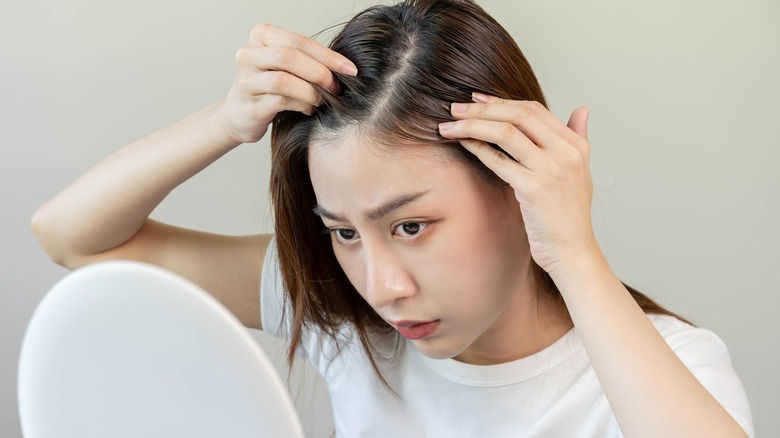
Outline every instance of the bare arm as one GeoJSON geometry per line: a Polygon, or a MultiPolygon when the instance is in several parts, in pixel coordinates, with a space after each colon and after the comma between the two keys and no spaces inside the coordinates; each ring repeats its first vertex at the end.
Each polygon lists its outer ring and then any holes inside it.
{"type": "Polygon", "coordinates": [[[597,243],[591,223],[592,182],[588,163],[590,148],[587,138],[587,110],[580,108],[573,113],[566,127],[538,102],[509,101],[476,94],[473,103],[452,109],[457,122],[439,127],[444,137],[460,139],[463,145],[512,186],[519,203],[533,259],[550,274],[564,299],[572,319],[623,434],[628,437],[746,437],[740,426],[685,366],[668,345],[609,267],[597,243]],[[506,154],[496,151],[488,143],[499,144],[506,154]]]}
{"type": "Polygon", "coordinates": [[[124,259],[141,261],[159,266],[184,276],[208,291],[227,307],[248,327],[260,328],[259,297],[259,276],[268,236],[249,236],[235,237],[196,232],[166,225],[149,219],[148,215],[174,188],[239,144],[222,133],[215,121],[221,102],[217,102],[172,125],[139,140],[117,151],[88,171],[37,211],[32,220],[33,231],[51,258],[63,266],[74,269],[96,261],[112,259],[124,259]]]}
{"type": "Polygon", "coordinates": [[[321,99],[313,84],[334,90],[336,86],[331,70],[354,75],[356,69],[346,58],[309,39],[270,25],[259,25],[251,32],[249,43],[238,51],[236,79],[227,97],[171,125],[120,149],[92,168],[39,209],[32,218],[32,228],[44,249],[54,261],[71,269],[99,260],[112,259],[130,259],[154,264],[183,275],[206,289],[224,304],[247,326],[260,328],[259,281],[263,258],[270,235],[234,237],[203,233],[165,225],[147,218],[153,209],[176,187],[240,144],[256,142],[263,136],[276,113],[288,109],[311,114],[321,99]]]}
{"type": "Polygon", "coordinates": [[[32,227],[42,246],[54,261],[72,269],[93,261],[97,255],[103,258],[129,256],[134,259],[147,259],[150,248],[134,248],[132,254],[123,254],[121,248],[142,229],[151,211],[177,186],[238,145],[219,130],[215,121],[220,103],[216,103],[172,125],[139,140],[117,151],[88,171],[39,209],[33,217],[32,227]]]}
{"type": "Polygon", "coordinates": [[[559,287],[598,377],[623,432],[626,437],[694,437],[743,437],[748,436],[730,415],[685,366],[672,350],[609,267],[600,250],[594,248],[569,261],[565,268],[555,274],[554,279],[559,287]]]}

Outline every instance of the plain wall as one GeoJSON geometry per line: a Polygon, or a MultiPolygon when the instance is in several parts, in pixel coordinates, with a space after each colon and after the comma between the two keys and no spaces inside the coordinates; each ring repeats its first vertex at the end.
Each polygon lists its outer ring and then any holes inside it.
{"type": "MultiPolygon", "coordinates": [[[[513,34],[537,73],[553,112],[564,121],[577,105],[591,106],[590,135],[595,186],[594,213],[596,232],[615,271],[624,281],[658,299],[661,303],[721,335],[750,396],[757,436],[780,436],[780,422],[775,412],[780,403],[778,330],[773,321],[778,310],[780,194],[778,125],[780,93],[780,6],[772,0],[721,2],[661,0],[656,2],[487,0],[479,2],[513,34]]],[[[235,54],[256,22],[271,22],[308,36],[341,21],[371,2],[287,0],[283,2],[231,0],[220,2],[158,1],[36,0],[3,3],[0,14],[0,195],[3,203],[0,233],[0,437],[20,436],[16,403],[16,367],[25,326],[43,295],[66,271],[50,262],[29,232],[29,219],[36,208],[93,164],[117,148],[224,96],[233,79],[235,54]]],[[[272,230],[267,193],[269,144],[244,145],[180,187],[154,212],[154,218],[184,226],[232,235],[272,230]]]]}

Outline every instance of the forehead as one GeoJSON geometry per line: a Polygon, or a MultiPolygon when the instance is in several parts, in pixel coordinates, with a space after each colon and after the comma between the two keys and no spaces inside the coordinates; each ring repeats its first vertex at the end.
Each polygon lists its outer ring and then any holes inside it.
{"type": "Polygon", "coordinates": [[[408,164],[420,160],[425,160],[430,165],[442,165],[448,162],[454,161],[451,152],[447,152],[444,146],[419,142],[386,140],[378,141],[373,139],[367,135],[360,134],[357,129],[351,129],[341,134],[313,140],[309,148],[309,162],[314,161],[316,166],[343,165],[348,162],[362,162],[366,164],[377,162],[388,164],[399,163],[404,168],[409,168],[408,164]]]}
{"type": "Polygon", "coordinates": [[[338,209],[366,208],[398,195],[426,191],[442,196],[453,196],[474,189],[478,182],[474,170],[448,156],[442,146],[426,144],[391,144],[376,142],[353,132],[336,138],[313,141],[309,148],[309,170],[317,201],[321,206],[338,209]]]}

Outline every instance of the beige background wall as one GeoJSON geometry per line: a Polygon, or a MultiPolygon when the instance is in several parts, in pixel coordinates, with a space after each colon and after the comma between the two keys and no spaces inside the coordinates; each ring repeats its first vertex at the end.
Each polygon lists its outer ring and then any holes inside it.
{"type": "MultiPolygon", "coordinates": [[[[556,115],[564,120],[577,105],[590,105],[595,186],[594,216],[599,238],[615,270],[624,280],[696,322],[717,332],[731,348],[733,362],[748,389],[758,436],[780,436],[780,423],[775,412],[780,403],[778,328],[774,322],[780,302],[777,249],[780,245],[780,194],[778,125],[780,94],[780,6],[772,0],[623,2],[619,0],[573,1],[531,1],[485,0],[480,3],[511,31],[534,66],[556,115]]],[[[49,262],[32,237],[28,224],[32,211],[96,161],[126,143],[222,97],[233,79],[233,56],[255,23],[266,20],[307,35],[340,21],[371,2],[362,1],[228,0],[220,2],[160,1],[36,0],[21,2],[4,1],[0,9],[0,261],[0,437],[19,436],[15,391],[16,365],[24,329],[39,299],[66,271],[49,262]]],[[[158,219],[215,232],[248,233],[271,230],[267,200],[268,146],[263,142],[238,149],[177,190],[153,215],[158,219]]]]}

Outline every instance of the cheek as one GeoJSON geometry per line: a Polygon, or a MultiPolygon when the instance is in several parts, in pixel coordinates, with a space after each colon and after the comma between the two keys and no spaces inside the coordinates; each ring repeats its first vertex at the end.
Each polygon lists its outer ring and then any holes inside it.
{"type": "Polygon", "coordinates": [[[447,284],[450,290],[445,292],[451,302],[455,305],[478,308],[495,306],[497,302],[502,302],[516,289],[526,267],[530,262],[530,254],[522,225],[500,217],[488,215],[473,215],[453,229],[439,249],[434,261],[430,265],[431,271],[428,280],[435,288],[436,282],[447,284]]]}
{"type": "Polygon", "coordinates": [[[493,251],[489,250],[484,239],[475,236],[469,232],[462,232],[462,228],[450,223],[447,230],[439,230],[434,241],[427,245],[427,249],[416,256],[410,265],[415,266],[416,279],[420,284],[422,290],[436,291],[455,302],[460,298],[467,296],[480,286],[485,268],[489,268],[492,262],[493,251]]]}
{"type": "Polygon", "coordinates": [[[340,247],[340,245],[332,242],[334,254],[338,263],[350,282],[361,295],[363,295],[363,289],[362,285],[365,284],[365,265],[358,256],[356,251],[350,251],[340,247]]]}
{"type": "Polygon", "coordinates": [[[501,257],[500,248],[496,248],[489,239],[471,237],[458,239],[457,245],[452,245],[449,250],[443,253],[437,267],[437,272],[432,281],[445,281],[450,284],[452,288],[450,292],[454,302],[472,302],[474,297],[485,296],[503,282],[504,273],[502,267],[507,261],[501,257]]]}

